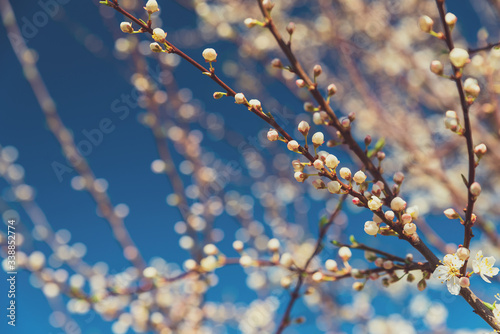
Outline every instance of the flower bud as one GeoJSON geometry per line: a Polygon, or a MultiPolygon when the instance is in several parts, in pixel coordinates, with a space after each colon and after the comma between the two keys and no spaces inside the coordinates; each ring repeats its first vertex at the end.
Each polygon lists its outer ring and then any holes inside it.
{"type": "Polygon", "coordinates": [[[425,290],[425,289],[427,285],[425,279],[423,279],[419,281],[417,285],[418,290],[421,291],[425,290]]]}
{"type": "Polygon", "coordinates": [[[313,277],[311,277],[314,282],[321,282],[324,276],[320,271],[315,272],[312,276],[313,277]]]}
{"type": "Polygon", "coordinates": [[[161,52],[163,51],[162,47],[157,43],[155,42],[150,44],[150,48],[152,52],[161,52]]]}
{"type": "Polygon", "coordinates": [[[239,240],[235,240],[237,241],[234,241],[232,245],[234,249],[238,252],[241,252],[243,250],[244,246],[243,242],[239,240]]]}
{"type": "Polygon", "coordinates": [[[366,221],[364,226],[364,230],[368,235],[372,235],[373,236],[378,234],[379,228],[378,224],[373,221],[366,221]]]}
{"type": "Polygon", "coordinates": [[[384,160],[386,155],[385,154],[384,152],[380,151],[378,152],[377,153],[377,159],[380,161],[384,160]]]}
{"type": "Polygon", "coordinates": [[[271,63],[272,67],[278,68],[282,68],[283,66],[283,65],[280,59],[278,58],[274,58],[276,59],[273,59],[271,63]]]}
{"type": "Polygon", "coordinates": [[[364,286],[364,284],[360,282],[354,282],[352,286],[353,290],[358,291],[359,291],[363,290],[364,286]]]}
{"type": "Polygon", "coordinates": [[[213,244],[208,244],[203,247],[203,248],[204,253],[207,255],[216,255],[218,252],[218,248],[213,244]]]}
{"type": "Polygon", "coordinates": [[[341,177],[346,180],[350,180],[351,178],[351,172],[349,168],[345,167],[342,167],[339,172],[341,177]]]}
{"type": "Polygon", "coordinates": [[[416,225],[413,223],[406,223],[408,224],[404,225],[404,231],[407,235],[411,235],[415,233],[417,229],[416,225]]]}
{"type": "Polygon", "coordinates": [[[216,99],[219,99],[228,94],[224,93],[225,92],[214,92],[213,96],[215,100],[216,99]]]}
{"type": "Polygon", "coordinates": [[[297,151],[299,147],[299,145],[297,141],[293,140],[292,140],[287,143],[287,148],[291,151],[297,151]]]}
{"type": "Polygon", "coordinates": [[[319,76],[320,74],[321,76],[322,70],[321,66],[317,64],[313,68],[313,73],[315,77],[319,76]]]}
{"type": "Polygon", "coordinates": [[[377,259],[377,255],[374,252],[370,251],[365,251],[364,254],[365,259],[370,262],[372,262],[376,260],[377,259]]]}
{"type": "Polygon", "coordinates": [[[308,178],[307,174],[306,174],[302,172],[295,172],[294,174],[294,178],[299,182],[303,182],[308,178]]]}
{"type": "Polygon", "coordinates": [[[331,181],[327,184],[327,188],[330,193],[339,193],[341,189],[341,184],[337,181],[331,181]]]}
{"type": "Polygon", "coordinates": [[[325,263],[325,268],[329,271],[334,272],[338,270],[338,266],[336,261],[332,259],[328,259],[325,263]]]}
{"type": "Polygon", "coordinates": [[[401,216],[402,222],[403,224],[407,224],[412,222],[412,220],[413,220],[411,215],[407,213],[406,213],[401,216]]]}
{"type": "Polygon", "coordinates": [[[453,209],[451,208],[447,208],[449,209],[444,210],[444,212],[443,212],[448,219],[458,219],[460,217],[458,213],[453,209]]]}
{"type": "Polygon", "coordinates": [[[385,260],[383,258],[377,257],[374,262],[375,266],[379,267],[383,267],[383,264],[385,260]]]}
{"type": "Polygon", "coordinates": [[[411,206],[413,207],[409,207],[406,209],[406,213],[411,215],[411,218],[414,220],[418,219],[419,213],[419,211],[418,206],[411,206]]]}
{"type": "Polygon", "coordinates": [[[376,196],[372,196],[370,200],[368,201],[368,205],[369,209],[373,211],[377,211],[382,205],[382,201],[376,196]]]}
{"type": "Polygon", "coordinates": [[[312,183],[313,186],[317,189],[322,189],[326,188],[326,186],[323,180],[319,179],[315,179],[312,183]]]}
{"type": "Polygon", "coordinates": [[[215,270],[217,268],[218,264],[217,259],[215,256],[212,255],[205,258],[201,259],[200,264],[201,269],[206,272],[211,272],[215,270]]]}
{"type": "Polygon", "coordinates": [[[341,118],[341,122],[340,120],[342,126],[345,128],[349,128],[351,123],[351,120],[348,118],[343,118],[342,120],[341,118]]]}
{"type": "Polygon", "coordinates": [[[279,136],[278,132],[274,129],[270,129],[267,134],[267,139],[270,141],[277,141],[279,137],[279,136]]]}
{"type": "Polygon", "coordinates": [[[152,36],[155,41],[159,43],[164,43],[166,38],[167,34],[163,29],[159,28],[155,28],[153,31],[153,35],[152,36]]]}
{"type": "Polygon", "coordinates": [[[359,184],[363,183],[366,179],[367,177],[364,172],[360,171],[358,171],[354,174],[353,179],[357,184],[359,184]]]}
{"type": "Polygon", "coordinates": [[[314,109],[314,105],[310,102],[305,102],[304,105],[304,110],[309,112],[313,112],[315,108],[314,109]]]}
{"type": "Polygon", "coordinates": [[[414,281],[415,280],[415,276],[413,274],[409,273],[407,276],[407,282],[411,282],[410,283],[414,281]]]}
{"type": "Polygon", "coordinates": [[[382,267],[387,270],[389,270],[393,268],[394,266],[393,262],[389,260],[385,260],[383,263],[382,267]]]}
{"type": "Polygon", "coordinates": [[[381,284],[385,287],[389,287],[390,286],[390,282],[388,278],[383,278],[381,282],[383,283],[381,284]]]}
{"type": "Polygon", "coordinates": [[[268,250],[272,252],[276,252],[278,251],[280,247],[280,243],[278,239],[274,238],[273,238],[269,240],[267,246],[268,250]]]}
{"type": "Polygon", "coordinates": [[[340,258],[344,261],[348,261],[352,256],[352,252],[351,251],[348,247],[344,246],[338,250],[338,254],[340,258]]]}
{"type": "Polygon", "coordinates": [[[302,79],[297,79],[296,81],[296,85],[300,88],[304,88],[306,85],[305,81],[302,79]]]}
{"type": "Polygon", "coordinates": [[[317,125],[320,125],[324,123],[323,119],[322,118],[320,113],[318,112],[314,112],[313,117],[313,123],[317,125]]]}
{"type": "Polygon", "coordinates": [[[336,156],[332,154],[328,154],[328,155],[325,160],[326,166],[329,168],[334,169],[339,165],[339,161],[336,156]]]}
{"type": "Polygon", "coordinates": [[[405,257],[405,260],[408,262],[412,262],[414,257],[413,258],[413,254],[412,253],[408,253],[405,257]]]}
{"type": "Polygon", "coordinates": [[[433,60],[430,65],[430,68],[431,72],[437,75],[443,75],[444,69],[444,67],[442,63],[438,60],[433,60]]]}
{"type": "Polygon", "coordinates": [[[418,24],[420,28],[423,32],[430,33],[432,30],[434,21],[428,16],[426,15],[424,15],[419,18],[418,24]]]}
{"type": "Polygon", "coordinates": [[[258,21],[252,18],[247,18],[244,20],[244,24],[248,27],[246,28],[251,28],[255,26],[256,25],[258,21]]]}
{"type": "Polygon", "coordinates": [[[128,22],[121,22],[120,27],[121,31],[125,33],[133,33],[134,31],[132,27],[132,23],[128,22]]]}
{"type": "Polygon", "coordinates": [[[246,99],[243,93],[237,93],[234,98],[235,98],[235,103],[240,104],[244,104],[246,103],[246,99]]]}
{"type": "Polygon", "coordinates": [[[453,30],[455,26],[457,21],[457,17],[452,13],[447,13],[445,16],[445,21],[448,26],[449,26],[450,30],[453,30]]]}
{"type": "Polygon", "coordinates": [[[464,247],[459,247],[456,253],[459,259],[464,261],[468,259],[470,255],[470,250],[464,247]]]}
{"type": "Polygon", "coordinates": [[[283,276],[280,281],[280,285],[284,288],[286,289],[289,288],[292,282],[292,280],[290,276],[283,276]]]}
{"type": "Polygon", "coordinates": [[[405,176],[404,175],[402,172],[396,172],[393,177],[393,181],[397,184],[402,184],[403,181],[405,176]]]}
{"type": "Polygon", "coordinates": [[[475,152],[476,156],[480,158],[481,157],[487,152],[487,148],[485,144],[483,143],[482,143],[478,145],[474,148],[474,154],[475,152]]]}
{"type": "Polygon", "coordinates": [[[458,117],[455,111],[451,110],[448,110],[446,113],[446,117],[444,121],[445,123],[445,127],[453,131],[456,131],[458,126],[458,117]]]}
{"type": "Polygon", "coordinates": [[[475,196],[479,196],[481,192],[481,185],[477,182],[475,182],[471,184],[470,189],[471,194],[475,196]]]}
{"type": "Polygon", "coordinates": [[[212,48],[206,48],[202,53],[202,55],[206,62],[215,62],[217,57],[217,55],[216,51],[212,48]]]}
{"type": "Polygon", "coordinates": [[[149,14],[153,14],[155,12],[159,11],[158,5],[156,0],[148,0],[145,7],[144,8],[149,14]]]}
{"type": "Polygon", "coordinates": [[[248,267],[252,265],[253,261],[251,257],[247,255],[243,255],[239,260],[240,265],[244,267],[248,267]]]}
{"type": "Polygon", "coordinates": [[[395,213],[394,212],[389,210],[390,211],[386,211],[384,215],[387,220],[392,221],[393,221],[394,217],[395,217],[395,213]]]}
{"type": "Polygon", "coordinates": [[[302,172],[304,169],[304,167],[300,161],[301,160],[293,160],[292,162],[292,166],[295,172],[302,172]]]}
{"type": "Polygon", "coordinates": [[[301,121],[298,126],[298,131],[302,133],[305,136],[307,136],[310,129],[310,125],[305,121],[301,121]]]}
{"type": "Polygon", "coordinates": [[[470,282],[469,278],[464,276],[459,279],[459,283],[460,287],[465,288],[466,288],[470,286],[470,282]]]}
{"type": "Polygon", "coordinates": [[[395,197],[391,202],[391,209],[398,212],[404,210],[406,207],[406,203],[403,199],[399,197],[395,197]]]}
{"type": "Polygon", "coordinates": [[[323,144],[324,142],[324,136],[322,132],[316,132],[312,137],[312,141],[314,145],[315,146],[319,146],[323,144]]]}
{"type": "Polygon", "coordinates": [[[455,48],[450,51],[449,56],[450,61],[455,67],[460,68],[464,67],[469,61],[470,63],[469,55],[467,51],[461,48],[455,48]]]}
{"type": "Polygon", "coordinates": [[[287,25],[286,29],[289,34],[292,35],[295,29],[295,24],[292,22],[291,22],[287,25]]]}
{"type": "Polygon", "coordinates": [[[464,82],[464,90],[468,96],[475,98],[476,98],[479,96],[480,92],[480,88],[476,79],[471,78],[467,78],[464,82]]]}
{"type": "Polygon", "coordinates": [[[320,159],[316,159],[318,160],[315,160],[313,164],[316,169],[321,170],[324,168],[324,163],[320,159]]]}
{"type": "Polygon", "coordinates": [[[273,3],[269,0],[263,0],[262,3],[263,7],[268,11],[271,11],[273,9],[274,5],[274,3],[273,3]]]}
{"type": "Polygon", "coordinates": [[[335,84],[329,84],[327,88],[328,96],[332,96],[337,93],[337,88],[335,84]]]}
{"type": "Polygon", "coordinates": [[[248,102],[249,104],[249,105],[259,111],[263,111],[262,110],[261,102],[257,99],[252,99],[248,102]]]}

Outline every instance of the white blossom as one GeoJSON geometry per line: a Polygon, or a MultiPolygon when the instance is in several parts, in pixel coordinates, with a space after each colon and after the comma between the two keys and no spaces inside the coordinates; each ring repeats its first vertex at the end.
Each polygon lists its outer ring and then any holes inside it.
{"type": "Polygon", "coordinates": [[[481,278],[486,282],[491,283],[491,281],[485,276],[492,277],[498,274],[499,268],[493,266],[496,260],[493,256],[488,257],[484,257],[481,250],[477,252],[475,259],[472,262],[474,272],[480,274],[481,278]]]}
{"type": "Polygon", "coordinates": [[[433,275],[434,278],[441,280],[441,283],[447,282],[447,287],[450,293],[454,295],[458,295],[460,291],[459,278],[460,273],[459,272],[465,261],[460,260],[456,254],[447,254],[444,258],[443,265],[439,265],[434,272],[433,275]]]}

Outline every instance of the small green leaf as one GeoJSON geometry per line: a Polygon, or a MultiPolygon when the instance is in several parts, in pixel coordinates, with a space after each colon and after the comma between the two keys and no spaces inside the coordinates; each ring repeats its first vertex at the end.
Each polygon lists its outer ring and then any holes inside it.
{"type": "Polygon", "coordinates": [[[327,223],[328,225],[328,218],[325,216],[324,216],[320,218],[319,224],[320,228],[324,227],[327,223]]]}
{"type": "Polygon", "coordinates": [[[483,303],[489,310],[493,311],[495,307],[495,305],[493,304],[488,303],[483,301],[483,303]]]}
{"type": "Polygon", "coordinates": [[[334,240],[332,240],[331,243],[336,246],[339,246],[340,244],[338,241],[334,240]]]}
{"type": "Polygon", "coordinates": [[[355,238],[354,235],[351,235],[349,239],[352,245],[357,245],[358,243],[355,238]]]}
{"type": "Polygon", "coordinates": [[[468,182],[466,178],[462,173],[461,175],[462,179],[466,187],[470,187],[469,186],[468,182]]]}

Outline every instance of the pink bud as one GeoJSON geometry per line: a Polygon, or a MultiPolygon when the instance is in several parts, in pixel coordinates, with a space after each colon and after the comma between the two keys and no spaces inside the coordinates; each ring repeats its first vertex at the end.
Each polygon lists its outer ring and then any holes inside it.
{"type": "Polygon", "coordinates": [[[270,129],[267,134],[267,137],[269,141],[274,141],[278,140],[279,136],[278,132],[274,129],[270,129]]]}

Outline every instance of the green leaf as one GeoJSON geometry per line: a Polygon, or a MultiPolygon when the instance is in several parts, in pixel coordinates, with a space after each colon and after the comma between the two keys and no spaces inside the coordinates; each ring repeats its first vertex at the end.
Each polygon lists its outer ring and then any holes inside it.
{"type": "Polygon", "coordinates": [[[383,137],[378,140],[373,149],[369,150],[368,154],[366,155],[370,158],[375,155],[378,151],[382,150],[385,145],[385,138],[383,137]]]}
{"type": "Polygon", "coordinates": [[[327,223],[328,225],[328,218],[325,216],[324,216],[320,218],[319,224],[320,228],[324,227],[327,223]]]}
{"type": "Polygon", "coordinates": [[[349,239],[352,245],[357,245],[358,243],[355,238],[354,235],[351,235],[349,239]]]}
{"type": "Polygon", "coordinates": [[[483,303],[489,310],[494,311],[492,310],[496,307],[494,306],[496,305],[488,303],[483,301],[483,303]]]}
{"type": "Polygon", "coordinates": [[[338,241],[334,240],[332,240],[331,243],[336,246],[339,246],[340,244],[338,241]]]}
{"type": "Polygon", "coordinates": [[[469,186],[468,182],[466,178],[462,173],[461,175],[462,179],[466,187],[468,188],[469,186]]]}

